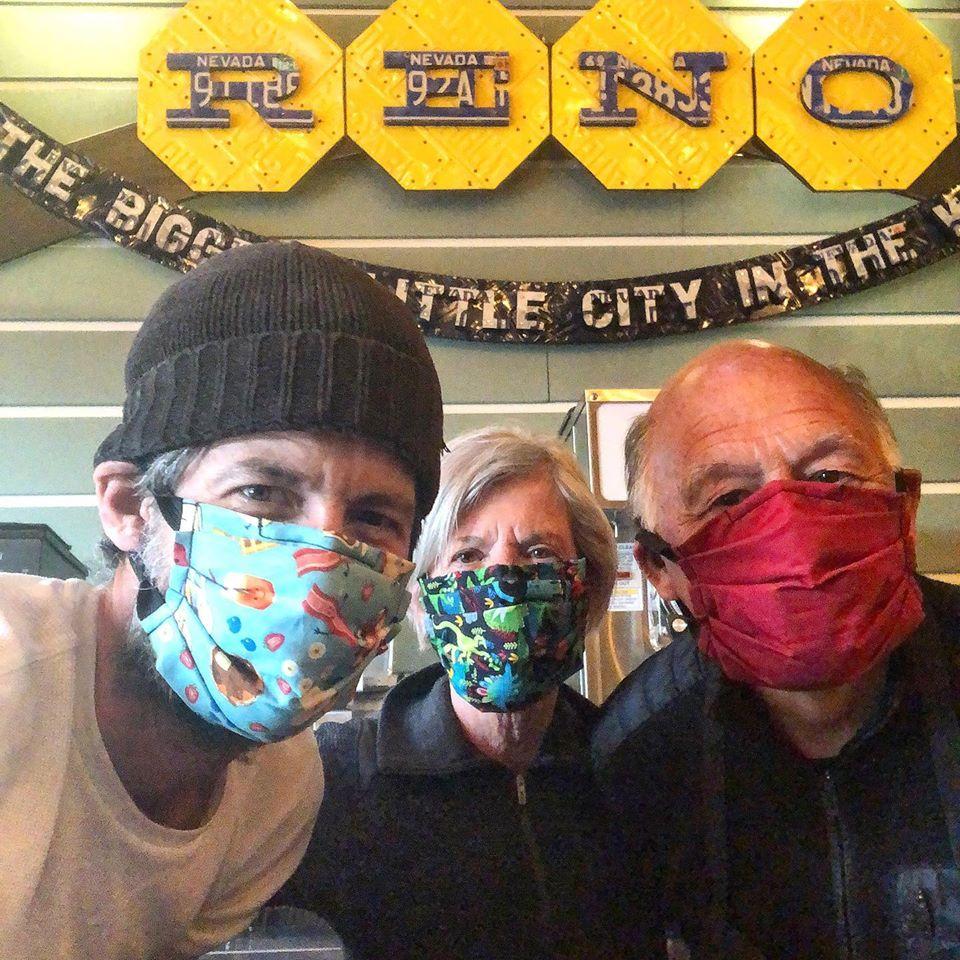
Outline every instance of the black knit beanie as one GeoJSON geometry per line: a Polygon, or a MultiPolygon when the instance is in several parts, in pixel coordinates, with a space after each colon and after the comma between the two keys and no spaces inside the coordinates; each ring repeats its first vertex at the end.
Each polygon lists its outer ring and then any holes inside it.
{"type": "Polygon", "coordinates": [[[418,515],[426,515],[437,493],[443,436],[440,387],[433,362],[415,319],[400,299],[352,264],[325,251],[294,242],[268,242],[221,252],[167,289],[151,309],[135,339],[125,366],[126,395],[122,423],[104,440],[95,456],[95,464],[108,460],[131,461],[142,468],[162,452],[265,431],[325,429],[360,437],[387,449],[412,471],[416,483],[418,515]]]}

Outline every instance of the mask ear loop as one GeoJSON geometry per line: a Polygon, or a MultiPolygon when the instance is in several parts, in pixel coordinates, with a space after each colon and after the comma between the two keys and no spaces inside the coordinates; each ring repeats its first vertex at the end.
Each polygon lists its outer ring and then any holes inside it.
{"type": "MultiPolygon", "coordinates": [[[[635,540],[654,561],[662,565],[663,560],[677,562],[678,558],[674,550],[663,538],[642,526],[639,518],[635,521],[636,525],[635,540]]],[[[670,633],[675,637],[682,634],[688,630],[693,618],[690,612],[680,600],[666,600],[660,599],[661,603],[667,615],[670,633]]]]}
{"type": "Polygon", "coordinates": [[[678,559],[672,547],[658,535],[642,526],[638,518],[635,536],[635,541],[659,563],[664,559],[670,560],[674,562],[678,559]]]}
{"type": "MultiPolygon", "coordinates": [[[[127,557],[139,583],[136,601],[136,613],[139,620],[143,620],[162,606],[165,600],[164,595],[153,582],[148,573],[141,557],[138,553],[130,553],[127,557]]],[[[161,516],[175,533],[179,530],[182,518],[183,504],[182,499],[173,495],[161,495],[154,498],[161,516]]]]}
{"type": "Polygon", "coordinates": [[[172,494],[165,494],[163,495],[155,495],[154,499],[161,515],[167,524],[175,532],[179,531],[182,519],[183,507],[183,499],[172,494]]]}

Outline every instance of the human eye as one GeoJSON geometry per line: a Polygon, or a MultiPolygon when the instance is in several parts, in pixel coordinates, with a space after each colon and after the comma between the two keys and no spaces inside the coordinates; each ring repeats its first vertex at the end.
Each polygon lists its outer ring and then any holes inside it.
{"type": "Polygon", "coordinates": [[[371,530],[401,533],[401,523],[397,518],[385,512],[373,509],[364,509],[356,512],[353,517],[354,524],[371,530]]]}
{"type": "Polygon", "coordinates": [[[750,490],[739,488],[721,494],[710,501],[707,512],[733,507],[745,500],[751,494],[750,490]]]}
{"type": "Polygon", "coordinates": [[[853,475],[845,471],[833,469],[821,469],[813,472],[808,478],[811,481],[820,483],[837,484],[842,484],[856,479],[853,475]]]}
{"type": "Polygon", "coordinates": [[[229,492],[226,505],[241,512],[268,519],[280,519],[289,518],[296,515],[297,507],[297,495],[292,491],[275,485],[256,483],[240,485],[229,492]]]}
{"type": "Polygon", "coordinates": [[[538,544],[529,548],[527,552],[531,558],[538,561],[558,559],[558,553],[554,548],[547,544],[538,544]]]}
{"type": "Polygon", "coordinates": [[[467,567],[479,565],[483,559],[483,553],[477,547],[461,548],[450,555],[448,563],[456,567],[467,567]]]}

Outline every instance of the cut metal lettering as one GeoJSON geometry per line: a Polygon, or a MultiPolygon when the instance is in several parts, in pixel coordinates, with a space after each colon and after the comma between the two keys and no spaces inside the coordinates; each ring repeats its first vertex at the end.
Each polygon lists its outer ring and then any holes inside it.
{"type": "Polygon", "coordinates": [[[509,54],[502,51],[384,51],[384,68],[405,70],[405,106],[384,107],[383,117],[385,126],[508,126],[510,122],[510,104],[508,86],[510,79],[509,54]],[[477,87],[478,75],[484,71],[492,73],[492,105],[478,105],[477,87]],[[440,105],[430,102],[439,98],[456,100],[456,105],[440,105]],[[435,70],[447,71],[443,76],[430,75],[435,70]]]}
{"type": "Polygon", "coordinates": [[[293,57],[280,53],[167,53],[167,69],[190,72],[190,107],[166,110],[166,125],[171,128],[230,128],[231,118],[228,110],[212,106],[212,102],[218,100],[246,101],[272,127],[280,129],[312,129],[315,125],[313,110],[286,108],[280,103],[294,94],[300,85],[299,69],[293,57]],[[268,80],[215,80],[211,73],[217,70],[270,71],[275,75],[268,80]]]}
{"type": "Polygon", "coordinates": [[[646,69],[635,64],[617,51],[582,51],[579,56],[578,65],[581,70],[593,70],[599,72],[599,109],[582,108],[580,112],[580,126],[633,127],[637,122],[636,108],[620,108],[618,100],[619,87],[623,86],[639,94],[677,119],[692,127],[704,127],[710,125],[712,105],[711,73],[727,69],[727,55],[719,51],[675,53],[673,61],[674,69],[691,73],[692,87],[689,95],[675,88],[646,69]]]}
{"type": "Polygon", "coordinates": [[[812,117],[828,125],[841,128],[870,128],[890,125],[903,117],[913,104],[914,85],[909,73],[903,66],[887,57],[868,54],[840,54],[822,57],[811,64],[801,81],[800,94],[802,105],[812,117]],[[891,88],[891,97],[887,104],[875,110],[846,108],[827,101],[824,89],[825,81],[832,75],[850,72],[869,73],[884,79],[891,88]]]}

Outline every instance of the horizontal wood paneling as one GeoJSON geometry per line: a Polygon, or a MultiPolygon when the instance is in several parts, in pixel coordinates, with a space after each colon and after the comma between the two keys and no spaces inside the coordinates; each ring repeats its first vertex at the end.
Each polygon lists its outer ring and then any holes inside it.
{"type": "MultiPolygon", "coordinates": [[[[444,437],[447,442],[458,436],[474,430],[489,426],[518,427],[538,435],[556,436],[565,416],[565,411],[543,413],[504,413],[446,414],[444,420],[444,437]]],[[[960,469],[956,473],[960,477],[960,469]]]]}
{"type": "MultiPolygon", "coordinates": [[[[904,464],[920,468],[926,481],[954,481],[960,478],[960,408],[888,410],[888,416],[898,439],[904,464]]],[[[960,388],[960,370],[958,370],[958,388],[960,388]]]]}
{"type": "MultiPolygon", "coordinates": [[[[577,401],[585,389],[603,387],[655,387],[699,351],[722,339],[749,337],[771,340],[816,353],[827,363],[852,363],[867,369],[879,394],[891,396],[954,395],[960,388],[960,326],[820,327],[794,327],[778,321],[766,321],[729,330],[666,338],[646,344],[593,347],[518,347],[429,340],[447,403],[522,403],[577,401]],[[549,354],[550,390],[546,359],[549,354]]],[[[51,333],[5,332],[0,327],[0,406],[119,405],[123,402],[123,363],[134,336],[133,332],[51,333]]]]}
{"type": "Polygon", "coordinates": [[[125,360],[134,336],[133,332],[75,333],[13,333],[0,331],[0,405],[120,405],[124,401],[123,370],[125,360]]]}
{"type": "Polygon", "coordinates": [[[291,237],[596,236],[632,236],[695,233],[831,233],[880,218],[909,206],[912,201],[886,193],[853,192],[840,195],[813,192],[784,165],[753,159],[732,159],[697,191],[609,191],[558,144],[547,144],[518,168],[499,189],[489,192],[460,191],[442,194],[405,191],[373,161],[364,156],[322,161],[288,195],[240,197],[224,193],[191,200],[189,205],[227,222],[235,222],[257,232],[291,237]],[[777,196],[777,204],[765,200],[777,196]]]}
{"type": "Polygon", "coordinates": [[[0,490],[0,495],[93,494],[94,488],[91,474],[94,452],[115,424],[107,418],[67,420],[0,420],[0,448],[6,452],[0,490]]]}
{"type": "MultiPolygon", "coordinates": [[[[0,419],[0,449],[8,451],[0,484],[0,495],[75,495],[95,492],[90,475],[93,452],[115,424],[109,417],[66,419],[0,419]]],[[[925,481],[953,481],[960,478],[960,408],[947,409],[915,409],[890,411],[896,434],[900,437],[904,463],[921,470],[925,481]]],[[[446,414],[444,433],[447,440],[471,430],[490,425],[518,426],[537,434],[556,435],[564,418],[564,412],[517,412],[508,413],[446,414]]]]}
{"type": "Polygon", "coordinates": [[[50,136],[63,142],[71,142],[136,122],[137,85],[134,80],[112,81],[83,80],[79,81],[22,81],[0,81],[0,101],[8,105],[50,136]],[[68,102],[71,108],[64,109],[68,102]]]}
{"type": "MultiPolygon", "coordinates": [[[[93,494],[94,490],[91,474],[93,453],[116,423],[111,418],[68,419],[0,419],[0,450],[8,451],[0,481],[0,496],[93,494]]],[[[516,413],[512,414],[455,414],[445,417],[444,433],[447,440],[473,429],[493,424],[519,426],[536,433],[556,435],[563,418],[563,413],[516,413]]]]}
{"type": "MultiPolygon", "coordinates": [[[[957,573],[960,567],[960,496],[925,496],[921,503],[918,532],[918,563],[921,571],[957,573]]],[[[76,556],[88,566],[92,566],[95,558],[95,547],[101,535],[98,516],[95,507],[58,508],[17,508],[1,507],[0,522],[47,523],[71,545],[76,556]]]]}
{"type": "MultiPolygon", "coordinates": [[[[0,330],[0,405],[38,406],[53,405],[121,405],[123,401],[123,364],[134,336],[133,332],[67,333],[6,333],[0,330]]],[[[518,349],[514,346],[490,344],[466,344],[431,339],[429,345],[439,376],[445,400],[449,403],[477,403],[494,399],[504,403],[542,402],[548,399],[546,347],[531,346],[518,349]]]]}
{"type": "Polygon", "coordinates": [[[918,520],[918,567],[922,571],[960,572],[960,496],[945,495],[922,497],[918,520]]]}
{"type": "Polygon", "coordinates": [[[684,363],[714,343],[737,338],[758,338],[800,350],[825,363],[849,363],[860,367],[868,375],[875,390],[882,395],[948,395],[956,392],[960,381],[960,327],[793,327],[771,321],[718,331],[705,331],[692,336],[672,336],[628,351],[619,346],[596,346],[572,348],[549,348],[551,401],[580,397],[585,388],[657,388],[684,363]]]}
{"type": "MultiPolygon", "coordinates": [[[[151,6],[100,6],[59,4],[21,5],[0,5],[0,68],[3,78],[135,78],[139,52],[166,23],[174,9],[151,6]],[[42,38],[42,43],[23,43],[23,37],[42,38]]],[[[788,17],[788,10],[726,9],[716,11],[721,20],[750,48],[755,49],[788,17]]],[[[340,46],[346,46],[376,18],[376,13],[315,10],[307,15],[340,46]]],[[[532,12],[521,15],[522,23],[548,43],[557,39],[579,19],[579,13],[548,15],[532,12]]],[[[954,51],[960,49],[960,17],[916,14],[919,20],[954,51]]]]}

